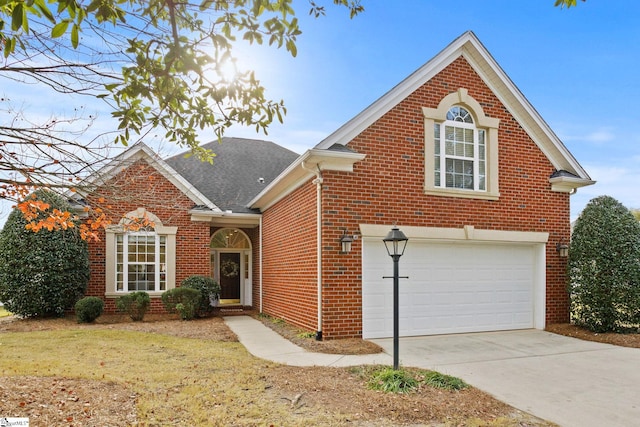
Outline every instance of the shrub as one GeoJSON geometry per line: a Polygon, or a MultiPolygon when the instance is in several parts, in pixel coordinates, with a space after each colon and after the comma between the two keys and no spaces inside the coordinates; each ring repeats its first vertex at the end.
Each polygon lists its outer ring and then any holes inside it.
{"type": "Polygon", "coordinates": [[[452,391],[455,390],[460,390],[470,387],[461,379],[434,371],[429,371],[424,373],[424,378],[423,382],[427,385],[433,387],[452,391]]]}
{"type": "Polygon", "coordinates": [[[201,300],[196,314],[200,317],[204,317],[212,312],[214,308],[212,304],[214,300],[219,299],[221,289],[219,283],[210,277],[197,275],[193,275],[185,279],[181,283],[181,288],[189,288],[198,290],[201,295],[201,300]]]}
{"type": "Polygon", "coordinates": [[[640,225],[629,210],[612,197],[600,196],[589,202],[576,222],[573,233],[568,262],[568,288],[571,299],[571,317],[575,323],[596,332],[619,331],[640,324],[640,225]]]}
{"type": "MultiPolygon", "coordinates": [[[[67,309],[73,308],[75,302],[83,296],[89,279],[89,267],[87,243],[81,238],[77,227],[50,231],[44,228],[36,232],[26,229],[27,222],[20,209],[13,209],[0,233],[0,298],[7,310],[22,317],[31,317],[62,316],[67,309]]],[[[32,196],[50,205],[49,209],[41,214],[41,219],[46,219],[51,210],[56,209],[66,212],[70,211],[70,207],[65,199],[49,190],[38,190],[32,196]]]]}
{"type": "Polygon", "coordinates": [[[164,292],[161,297],[164,307],[170,312],[178,312],[182,320],[191,320],[195,318],[201,303],[201,293],[197,289],[178,287],[164,292]]]}
{"type": "Polygon", "coordinates": [[[117,297],[116,306],[117,310],[127,313],[133,321],[142,321],[150,306],[150,298],[148,293],[144,291],[137,291],[117,297]]]}
{"type": "Polygon", "coordinates": [[[104,308],[104,303],[102,299],[92,296],[88,296],[90,297],[85,297],[77,301],[74,307],[78,323],[91,323],[95,321],[102,313],[104,308]]]}
{"type": "Polygon", "coordinates": [[[417,380],[408,372],[401,369],[395,370],[390,367],[385,367],[374,370],[368,382],[368,387],[373,390],[395,393],[409,393],[417,388],[418,384],[417,380]]]}

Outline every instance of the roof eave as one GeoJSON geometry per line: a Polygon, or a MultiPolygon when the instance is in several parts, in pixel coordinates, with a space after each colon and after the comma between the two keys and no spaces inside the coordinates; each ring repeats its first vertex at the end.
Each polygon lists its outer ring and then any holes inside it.
{"type": "Polygon", "coordinates": [[[318,144],[316,148],[328,148],[335,144],[345,145],[417,89],[436,75],[457,58],[462,55],[502,102],[530,136],[556,169],[569,171],[588,182],[591,178],[498,64],[472,31],[464,33],[420,68],[381,97],[318,144]]]}
{"type": "Polygon", "coordinates": [[[316,175],[315,171],[341,171],[352,172],[355,163],[364,159],[366,155],[354,152],[334,151],[314,148],[305,152],[275,179],[261,192],[253,199],[249,202],[248,208],[265,210],[301,186],[312,177],[316,175]]]}
{"type": "Polygon", "coordinates": [[[568,193],[572,194],[576,192],[578,188],[579,188],[595,184],[596,181],[589,179],[585,179],[578,177],[563,176],[559,176],[548,179],[551,184],[551,190],[555,192],[568,193]]]}

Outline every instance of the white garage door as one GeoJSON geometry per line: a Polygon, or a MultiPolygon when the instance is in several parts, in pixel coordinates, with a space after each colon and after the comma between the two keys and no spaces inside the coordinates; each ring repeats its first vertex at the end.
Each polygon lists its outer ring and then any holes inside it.
{"type": "MultiPolygon", "coordinates": [[[[400,280],[399,317],[399,336],[411,336],[534,328],[534,292],[536,280],[536,246],[531,244],[472,243],[462,242],[444,243],[410,240],[399,264],[400,276],[410,276],[400,280]]],[[[393,279],[383,279],[382,276],[393,276],[393,263],[380,239],[363,239],[363,338],[393,337],[393,279]]]]}

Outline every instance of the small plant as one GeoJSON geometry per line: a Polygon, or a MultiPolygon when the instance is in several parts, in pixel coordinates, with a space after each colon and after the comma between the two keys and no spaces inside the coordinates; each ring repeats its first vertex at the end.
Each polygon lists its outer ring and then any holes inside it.
{"type": "Polygon", "coordinates": [[[74,307],[78,324],[79,323],[91,323],[95,321],[102,313],[104,308],[104,303],[102,299],[92,296],[88,296],[90,297],[85,297],[77,301],[74,307]]]}
{"type": "Polygon", "coordinates": [[[116,301],[116,307],[118,311],[126,312],[133,321],[142,321],[150,306],[150,298],[148,293],[143,291],[136,291],[119,297],[116,301]]]}
{"type": "Polygon", "coordinates": [[[297,334],[297,337],[306,339],[315,338],[316,334],[315,332],[309,331],[302,331],[297,334]]]}
{"type": "Polygon", "coordinates": [[[368,387],[373,390],[394,393],[409,393],[415,390],[418,386],[418,381],[408,372],[401,369],[395,370],[390,367],[382,367],[373,371],[368,382],[368,387]]]}
{"type": "Polygon", "coordinates": [[[178,312],[182,320],[191,320],[195,318],[201,303],[201,292],[195,289],[184,287],[178,287],[164,292],[161,297],[163,304],[168,312],[178,312]]]}
{"type": "Polygon", "coordinates": [[[458,378],[444,374],[434,371],[429,371],[424,373],[424,377],[423,382],[427,385],[433,387],[452,391],[455,390],[460,390],[470,387],[464,381],[458,378]]]}
{"type": "Polygon", "coordinates": [[[214,301],[219,300],[221,289],[220,285],[213,279],[211,277],[198,275],[194,275],[184,279],[181,283],[181,288],[189,288],[198,290],[201,295],[201,299],[200,304],[197,310],[197,315],[200,317],[204,317],[210,314],[214,309],[214,301]]]}

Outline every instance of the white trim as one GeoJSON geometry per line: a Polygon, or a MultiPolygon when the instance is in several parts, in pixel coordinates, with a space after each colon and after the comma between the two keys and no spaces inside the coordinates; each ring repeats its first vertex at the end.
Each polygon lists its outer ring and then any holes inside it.
{"type": "Polygon", "coordinates": [[[138,142],[130,148],[116,157],[106,165],[83,181],[78,188],[98,186],[105,183],[112,178],[138,160],[143,159],[156,170],[165,178],[179,189],[186,196],[197,205],[205,206],[215,211],[221,211],[218,207],[198,190],[180,174],[163,160],[150,148],[142,142],[138,142]]]}
{"type": "Polygon", "coordinates": [[[311,149],[304,153],[277,177],[261,192],[247,205],[252,208],[258,208],[264,211],[300,187],[312,178],[316,176],[313,170],[323,171],[323,170],[352,172],[355,163],[364,159],[366,155],[353,152],[338,151],[311,149]]]}
{"type": "Polygon", "coordinates": [[[592,184],[590,177],[506,74],[472,32],[468,31],[458,38],[424,65],[360,113],[319,143],[315,148],[326,149],[336,144],[345,145],[370,126],[376,121],[460,56],[464,57],[529,135],[557,170],[566,170],[577,176],[586,185],[592,184]]]}
{"type": "MultiPolygon", "coordinates": [[[[545,232],[530,232],[477,229],[471,225],[466,225],[462,228],[448,228],[405,226],[397,225],[409,239],[424,240],[451,241],[501,242],[508,243],[537,243],[544,244],[548,243],[549,233],[545,232]]],[[[359,224],[359,226],[362,237],[376,237],[382,239],[391,230],[391,225],[365,224],[359,224]]]]}

